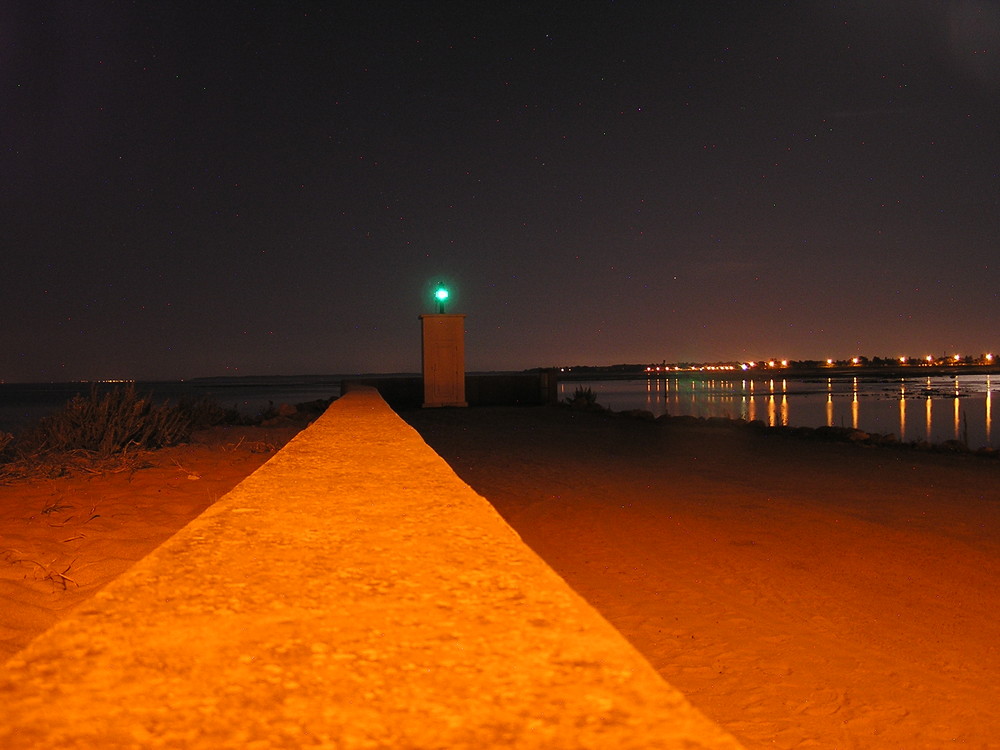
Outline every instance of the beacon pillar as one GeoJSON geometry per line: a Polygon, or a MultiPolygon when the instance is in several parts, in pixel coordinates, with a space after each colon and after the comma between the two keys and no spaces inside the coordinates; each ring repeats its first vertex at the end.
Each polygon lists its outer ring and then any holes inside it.
{"type": "Polygon", "coordinates": [[[420,315],[422,330],[422,366],[424,399],[422,407],[467,407],[465,395],[464,328],[465,315],[439,313],[420,315]]]}

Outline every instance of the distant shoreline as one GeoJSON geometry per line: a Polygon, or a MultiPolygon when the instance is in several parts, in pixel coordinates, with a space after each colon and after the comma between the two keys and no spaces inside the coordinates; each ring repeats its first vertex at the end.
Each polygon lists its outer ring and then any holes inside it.
{"type": "MultiPolygon", "coordinates": [[[[521,375],[551,373],[560,381],[665,379],[670,378],[703,379],[733,378],[772,379],[776,377],[801,379],[838,377],[901,378],[976,375],[1000,375],[1000,365],[955,364],[951,365],[877,365],[757,368],[746,370],[675,369],[647,372],[638,365],[627,365],[638,369],[623,370],[620,366],[582,366],[565,369],[554,367],[541,367],[504,371],[467,371],[466,375],[521,375]]],[[[0,385],[11,387],[83,386],[93,384],[113,386],[117,384],[156,385],[181,384],[197,388],[206,387],[225,388],[339,384],[345,380],[378,378],[383,379],[421,378],[420,372],[396,372],[390,373],[278,375],[227,375],[174,379],[161,379],[54,381],[0,381],[0,385]]]]}
{"type": "Polygon", "coordinates": [[[792,367],[737,370],[678,369],[649,372],[643,371],[577,370],[555,373],[557,380],[578,381],[664,379],[676,378],[695,379],[758,379],[793,378],[800,379],[841,377],[861,377],[870,379],[934,377],[973,375],[1000,375],[1000,365],[899,365],[886,367],[870,366],[799,368],[792,367]]]}

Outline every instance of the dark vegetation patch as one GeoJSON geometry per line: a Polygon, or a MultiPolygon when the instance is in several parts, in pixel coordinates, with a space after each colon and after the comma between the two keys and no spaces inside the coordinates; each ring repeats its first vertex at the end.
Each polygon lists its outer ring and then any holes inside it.
{"type": "Polygon", "coordinates": [[[139,469],[148,464],[145,457],[148,452],[188,442],[193,432],[221,425],[255,425],[274,426],[293,421],[311,421],[329,405],[329,401],[310,402],[296,406],[271,407],[253,419],[244,419],[236,409],[227,409],[208,399],[187,399],[175,405],[154,402],[152,396],[140,394],[132,384],[103,393],[94,385],[87,396],[75,396],[59,411],[43,418],[16,437],[7,433],[0,433],[0,481],[31,477],[55,477],[82,470],[99,473],[139,469]]]}

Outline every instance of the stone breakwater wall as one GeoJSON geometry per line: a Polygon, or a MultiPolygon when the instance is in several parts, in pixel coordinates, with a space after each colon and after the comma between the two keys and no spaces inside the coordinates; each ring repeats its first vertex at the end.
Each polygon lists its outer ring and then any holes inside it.
{"type": "Polygon", "coordinates": [[[465,484],[371,388],[349,392],[249,478],[138,564],[16,655],[0,671],[0,747],[7,748],[433,748],[738,748],[737,742],[693,708],[679,692],[663,681],[633,647],[523,543],[488,503],[465,484]]]}

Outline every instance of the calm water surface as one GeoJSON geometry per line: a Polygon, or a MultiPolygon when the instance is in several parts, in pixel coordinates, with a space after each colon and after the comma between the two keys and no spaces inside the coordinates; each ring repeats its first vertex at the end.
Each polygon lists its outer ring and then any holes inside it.
{"type": "Polygon", "coordinates": [[[597,394],[598,403],[614,410],[645,409],[658,416],[662,414],[736,418],[762,421],[771,426],[844,426],[881,434],[894,434],[903,442],[922,441],[937,443],[955,439],[966,441],[970,448],[997,447],[1000,437],[994,429],[993,412],[994,399],[1000,399],[1000,376],[978,375],[950,377],[877,378],[755,379],[693,379],[689,377],[611,381],[561,382],[560,399],[572,396],[577,387],[590,388],[597,394]]]}

